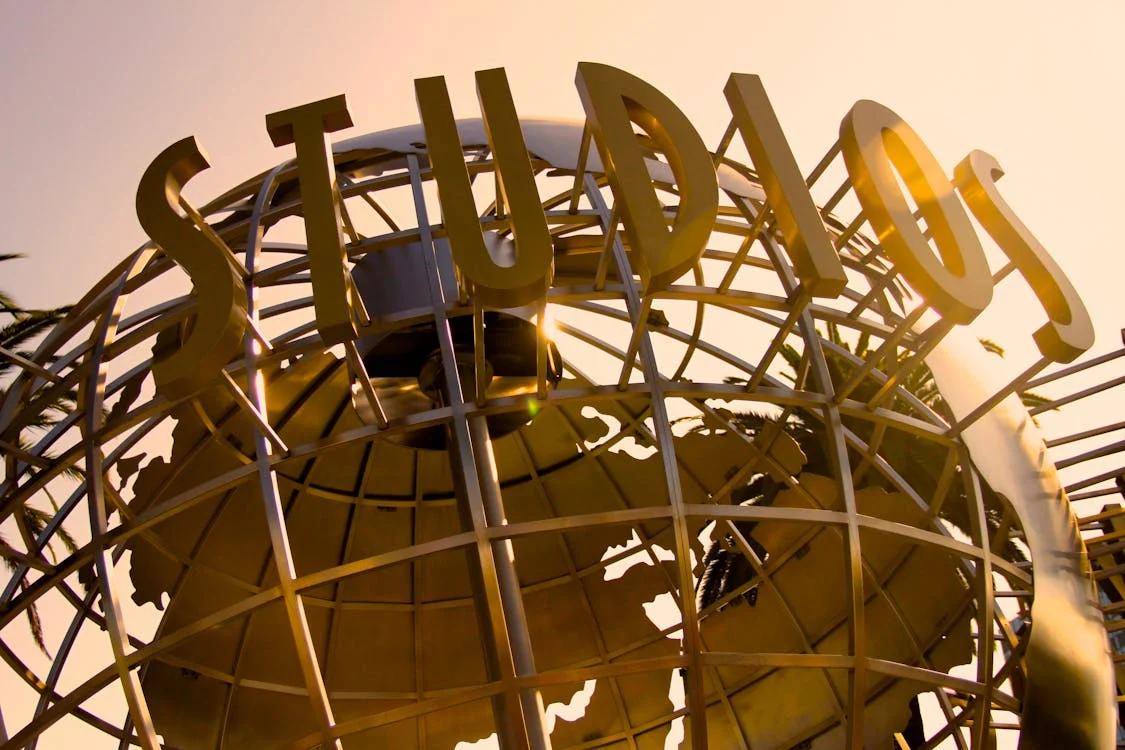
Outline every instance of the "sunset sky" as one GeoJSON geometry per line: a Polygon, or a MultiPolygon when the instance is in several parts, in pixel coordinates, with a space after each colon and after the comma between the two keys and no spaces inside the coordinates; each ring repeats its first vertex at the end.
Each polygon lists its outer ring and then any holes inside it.
{"type": "MultiPolygon", "coordinates": [[[[79,4],[50,2],[10,6],[0,33],[5,118],[0,121],[4,237],[0,251],[26,253],[28,260],[6,263],[0,285],[29,307],[73,301],[144,238],[132,209],[137,182],[151,159],[174,140],[194,134],[209,152],[214,167],[191,182],[186,196],[198,205],[237,182],[291,156],[291,148],[274,149],[264,129],[266,113],[340,93],[346,93],[356,126],[339,138],[417,121],[412,79],[444,74],[459,116],[478,116],[473,71],[505,66],[520,114],[582,117],[573,77],[578,60],[604,61],[638,75],[670,95],[713,147],[730,117],[721,89],[731,71],[760,74],[801,167],[808,172],[835,139],[842,116],[857,99],[870,98],[892,108],[913,126],[948,171],[974,147],[993,153],[1008,174],[1001,182],[1002,193],[1067,272],[1091,309],[1099,334],[1098,349],[1113,347],[1123,322],[1117,259],[1120,178],[1125,166],[1119,131],[1125,91],[1125,49],[1117,37],[1125,24],[1125,5],[1094,1],[1065,11],[1058,3],[781,3],[771,6],[703,1],[689,3],[577,2],[562,5],[333,2],[331,13],[304,2],[198,2],[172,12],[160,3],[79,4]]],[[[1019,353],[1025,335],[1043,322],[1020,281],[1012,276],[978,326],[1019,353]]]]}
{"type": "MultiPolygon", "coordinates": [[[[519,113],[526,116],[583,117],[574,82],[577,61],[600,61],[634,73],[664,92],[683,110],[712,149],[731,117],[721,90],[732,71],[760,75],[801,168],[807,174],[836,139],[841,119],[857,99],[873,99],[895,110],[916,130],[948,172],[973,148],[990,152],[1007,171],[999,190],[1068,275],[1091,311],[1098,337],[1093,353],[1119,348],[1124,320],[1121,251],[1122,116],[1125,112],[1125,3],[1095,0],[1065,9],[1056,2],[898,2],[684,3],[594,2],[544,3],[306,2],[82,3],[53,0],[7,5],[0,29],[0,84],[4,113],[0,121],[0,212],[5,224],[0,253],[23,253],[27,259],[3,263],[0,288],[26,307],[52,307],[75,301],[125,255],[146,241],[133,211],[137,182],[152,159],[174,141],[193,134],[209,153],[213,167],[193,180],[184,195],[197,207],[235,184],[292,156],[292,147],[273,148],[265,129],[265,114],[344,93],[356,126],[333,136],[338,140],[417,121],[413,79],[443,74],[459,117],[479,116],[473,72],[504,66],[519,113]]],[[[1012,370],[1024,368],[1037,357],[1031,335],[1046,317],[1020,277],[1010,276],[972,330],[1005,345],[1012,370]]]]}

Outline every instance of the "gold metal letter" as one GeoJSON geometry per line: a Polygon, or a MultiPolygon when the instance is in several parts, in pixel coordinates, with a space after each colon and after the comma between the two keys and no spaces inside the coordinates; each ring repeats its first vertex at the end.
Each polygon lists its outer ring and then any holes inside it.
{"type": "Polygon", "coordinates": [[[182,187],[194,176],[210,166],[206,156],[192,136],[171,145],[155,158],[141,178],[136,195],[136,210],[142,228],[167,256],[184,268],[194,283],[193,293],[197,299],[197,309],[191,329],[181,347],[171,355],[154,361],[152,368],[157,390],[170,399],[183,398],[212,383],[241,346],[246,323],[247,297],[242,279],[228,259],[230,252],[214,234],[204,234],[189,218],[179,214],[182,187]]]}
{"type": "Polygon", "coordinates": [[[501,258],[486,245],[476,211],[469,177],[444,78],[436,77],[415,80],[416,97],[427,140],[427,150],[437,186],[443,221],[455,261],[463,274],[471,281],[482,302],[489,306],[505,308],[522,306],[543,297],[550,284],[553,268],[553,246],[514,104],[503,68],[476,72],[478,95],[501,193],[509,209],[511,229],[515,242],[515,258],[501,258]]]}
{"type": "Polygon", "coordinates": [[[345,261],[344,241],[341,230],[340,199],[330,147],[326,134],[351,127],[353,123],[343,94],[267,115],[266,128],[274,145],[280,147],[291,143],[295,144],[317,327],[326,346],[353,340],[358,335],[351,316],[351,293],[345,261]]]}
{"type": "Polygon", "coordinates": [[[980,242],[947,176],[915,131],[892,111],[875,102],[864,100],[857,102],[841,122],[840,137],[845,163],[860,204],[884,249],[905,279],[944,317],[961,324],[969,323],[992,301],[991,275],[980,242]],[[933,235],[941,260],[936,257],[912,214],[895,178],[896,168],[933,235]]]}
{"type": "Polygon", "coordinates": [[[578,64],[576,84],[632,248],[645,295],[667,287],[696,264],[705,249],[718,211],[718,186],[713,162],[701,138],[681,111],[664,94],[635,76],[606,65],[584,62],[578,64]],[[667,159],[676,181],[680,199],[677,217],[669,233],[644,157],[631,123],[636,123],[650,136],[667,159]]]}
{"type": "Polygon", "coordinates": [[[983,151],[973,150],[955,169],[954,181],[973,214],[1028,282],[1048,314],[1049,321],[1033,335],[1041,354],[1056,362],[1068,363],[1091,347],[1094,341],[1094,329],[1086,307],[1062,270],[1001,196],[996,188],[996,181],[1005,174],[995,158],[983,151]]]}
{"type": "Polygon", "coordinates": [[[735,121],[747,148],[785,241],[786,249],[804,288],[811,296],[835,298],[845,289],[847,279],[843,266],[826,230],[758,75],[736,74],[730,76],[724,91],[735,121]]]}

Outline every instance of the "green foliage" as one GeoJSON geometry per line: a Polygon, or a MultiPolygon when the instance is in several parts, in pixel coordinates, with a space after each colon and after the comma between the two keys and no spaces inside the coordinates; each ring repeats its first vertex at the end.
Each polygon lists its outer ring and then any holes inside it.
{"type": "MultiPolygon", "coordinates": [[[[0,378],[9,382],[18,372],[19,364],[9,354],[27,358],[33,355],[26,347],[57,324],[71,308],[64,307],[47,310],[26,310],[18,306],[10,295],[0,291],[0,316],[7,317],[0,330],[0,378]]],[[[47,512],[26,501],[15,514],[16,524],[25,543],[32,541],[42,534],[57,513],[58,507],[50,493],[45,488],[43,492],[54,512],[47,512]]],[[[72,389],[56,393],[47,403],[41,405],[40,411],[24,428],[32,432],[50,428],[60,418],[76,409],[76,394],[72,389]]],[[[47,654],[42,624],[37,608],[33,603],[26,611],[32,638],[41,650],[47,654]]],[[[0,535],[0,553],[7,568],[14,573],[20,569],[20,562],[11,555],[13,548],[0,535]]],[[[72,554],[78,550],[73,536],[60,525],[52,535],[72,554]]],[[[17,459],[0,449],[0,456],[4,459],[7,473],[13,470],[17,459]]],[[[21,435],[15,441],[19,450],[26,451],[31,446],[21,435]]],[[[0,254],[0,261],[12,260],[23,256],[16,254],[0,254]]],[[[0,402],[6,396],[8,385],[0,386],[0,402]]],[[[47,552],[55,561],[55,549],[48,542],[47,552]]],[[[79,473],[71,468],[65,473],[75,478],[79,473]]],[[[27,583],[25,578],[21,583],[21,589],[26,589],[27,583]]]]}
{"type": "MultiPolygon", "coordinates": [[[[923,499],[938,507],[939,518],[972,537],[971,503],[960,467],[943,482],[951,450],[940,443],[893,428],[882,429],[872,420],[843,415],[843,426],[869,445],[878,440],[878,455],[923,499]],[[934,497],[945,486],[943,497],[934,497]]],[[[738,550],[731,548],[730,540],[719,539],[705,552],[703,573],[696,593],[703,608],[752,579],[753,572],[738,550]]],[[[825,476],[834,476],[827,437],[821,420],[799,407],[788,412],[783,428],[798,444],[807,457],[804,471],[825,476]]],[[[854,354],[860,361],[873,355],[869,334],[860,334],[853,344],[844,338],[836,324],[828,322],[823,338],[836,348],[824,346],[826,367],[835,390],[850,382],[859,365],[838,351],[854,354]]],[[[941,394],[931,370],[922,362],[902,376],[901,385],[924,405],[952,422],[952,412],[941,394]]],[[[983,481],[979,482],[989,537],[995,538],[1004,526],[1007,503],[983,481]]],[[[752,411],[725,413],[733,426],[751,436],[777,421],[777,417],[752,411]]],[[[777,491],[769,477],[758,477],[750,484],[747,504],[768,504],[777,491]]],[[[893,492],[897,489],[887,477],[870,466],[855,475],[855,488],[879,487],[893,492]]],[[[779,352],[789,369],[780,376],[796,384],[803,354],[787,344],[779,352]]],[[[882,384],[869,376],[858,383],[847,398],[864,404],[875,396],[882,384]]],[[[1010,561],[1025,561],[1023,549],[1006,537],[996,553],[1010,561]]],[[[906,415],[916,415],[915,407],[900,398],[887,397],[878,406],[906,415]]],[[[877,363],[884,372],[897,371],[910,357],[912,352],[900,351],[893,354],[894,361],[877,363]]],[[[1030,408],[1050,401],[1034,393],[1023,393],[1023,403],[1030,408]]],[[[1003,348],[983,338],[980,345],[995,355],[1003,357],[1003,348]]],[[[862,466],[864,457],[849,448],[851,466],[862,466]]],[[[738,524],[749,542],[754,524],[738,524]]],[[[746,378],[727,378],[730,383],[746,383],[746,378]]]]}

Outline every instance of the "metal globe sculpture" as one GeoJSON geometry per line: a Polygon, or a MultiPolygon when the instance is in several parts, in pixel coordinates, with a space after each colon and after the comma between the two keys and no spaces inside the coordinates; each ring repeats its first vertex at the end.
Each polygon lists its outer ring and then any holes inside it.
{"type": "MultiPolygon", "coordinates": [[[[154,392],[152,363],[190,334],[196,304],[180,268],[151,244],[130,255],[79,303],[10,387],[0,415],[7,465],[2,500],[6,516],[50,488],[60,508],[23,554],[6,544],[13,572],[0,601],[5,660],[40,697],[24,719],[5,718],[12,747],[34,746],[62,720],[82,721],[112,743],[191,747],[449,748],[495,736],[501,747],[656,748],[682,739],[698,747],[811,748],[957,745],[983,747],[1023,721],[1027,745],[1101,730],[1068,727],[1041,684],[1068,669],[1051,667],[1053,615],[1031,615],[1043,584],[1053,611],[1068,613],[1077,637],[1089,593],[1030,563],[1081,549],[1076,536],[1052,546],[1029,525],[1072,525],[1065,501],[1033,517],[1008,493],[1014,450],[992,446],[1011,460],[996,472],[963,430],[966,416],[1001,435],[1027,414],[1009,399],[987,413],[971,414],[983,354],[914,312],[919,303],[859,221],[840,221],[842,191],[823,201],[823,220],[847,271],[847,289],[833,302],[799,300],[798,282],[756,172],[722,154],[715,156],[722,202],[704,254],[685,279],[652,296],[638,294],[635,253],[582,123],[524,119],[522,130],[549,223],[555,270],[543,305],[486,309],[455,265],[437,211],[425,131],[413,126],[342,141],[333,146],[358,339],[329,348],[316,328],[300,184],[292,161],[248,181],[201,208],[195,218],[234,252],[249,294],[245,347],[214,384],[179,401],[154,392]],[[67,609],[70,627],[50,635],[50,672],[36,675],[9,644],[24,615],[37,606],[67,609]],[[76,390],[80,408],[21,448],[15,440],[59,394],[76,390]],[[79,678],[68,671],[79,640],[92,634],[112,648],[112,659],[79,678]],[[55,562],[45,550],[62,528],[79,537],[79,551],[55,562]],[[124,695],[112,717],[91,707],[102,690],[124,695]],[[136,635],[136,611],[162,610],[151,633],[136,635]]],[[[482,121],[457,123],[486,242],[496,258],[511,250],[509,219],[482,121]]],[[[1079,722],[1102,721],[1103,664],[1072,652],[1079,722]]],[[[645,138],[650,176],[671,221],[679,203],[669,166],[645,138]]]]}

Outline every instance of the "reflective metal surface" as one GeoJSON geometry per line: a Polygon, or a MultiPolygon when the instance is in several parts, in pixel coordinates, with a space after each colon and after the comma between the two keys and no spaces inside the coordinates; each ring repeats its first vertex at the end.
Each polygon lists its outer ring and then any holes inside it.
{"type": "MultiPolygon", "coordinates": [[[[81,722],[123,747],[451,747],[495,735],[504,747],[653,748],[677,741],[716,748],[886,748],[911,720],[911,699],[922,693],[927,746],[986,747],[1005,732],[1028,747],[1104,747],[1113,727],[1110,662],[1076,524],[1018,404],[975,415],[996,389],[966,387],[976,344],[943,343],[948,325],[916,330],[918,300],[892,276],[892,262],[828,185],[811,181],[825,226],[846,270],[848,286],[835,301],[806,296],[750,168],[717,155],[721,202],[705,255],[689,275],[647,296],[595,148],[582,158],[583,124],[525,119],[523,130],[547,218],[556,266],[544,309],[510,313],[535,329],[535,381],[513,392],[482,375],[489,318],[460,278],[442,269],[442,228],[421,126],[344,140],[333,148],[348,262],[416,253],[425,285],[392,304],[353,309],[358,342],[328,348],[316,326],[297,172],[289,162],[232,190],[198,211],[246,269],[247,321],[243,346],[216,385],[176,402],[155,393],[151,359],[196,310],[179,269],[159,251],[142,247],[99,283],[39,348],[0,406],[0,439],[22,452],[6,450],[0,509],[5,518],[50,491],[63,502],[42,534],[1,550],[14,569],[0,597],[1,653],[30,697],[2,706],[11,747],[46,745],[65,722],[81,722]],[[372,372],[363,364],[377,341],[421,326],[432,333],[441,397],[409,400],[410,377],[372,372]],[[13,636],[32,605],[66,613],[71,626],[50,628],[51,667],[39,675],[13,636]],[[697,597],[707,554],[718,545],[732,552],[746,574],[715,602],[697,597]],[[74,387],[85,409],[41,434],[28,428],[53,392],[74,387]],[[104,643],[100,665],[83,675],[70,669],[80,642],[104,643]],[[45,547],[62,526],[79,538],[79,551],[56,560],[45,547]],[[925,356],[945,400],[923,395],[912,378],[925,356]],[[746,492],[761,475],[778,484],[769,502],[753,502],[746,492]],[[458,362],[458,320],[466,323],[473,368],[458,362]],[[515,415],[518,429],[490,432],[490,416],[515,415]],[[562,358],[563,379],[550,383],[549,346],[562,358]],[[409,439],[435,430],[447,439],[438,447],[409,439]]],[[[482,123],[457,123],[484,230],[507,236],[482,123]]],[[[646,161],[667,214],[678,208],[667,163],[646,161]]]]}

